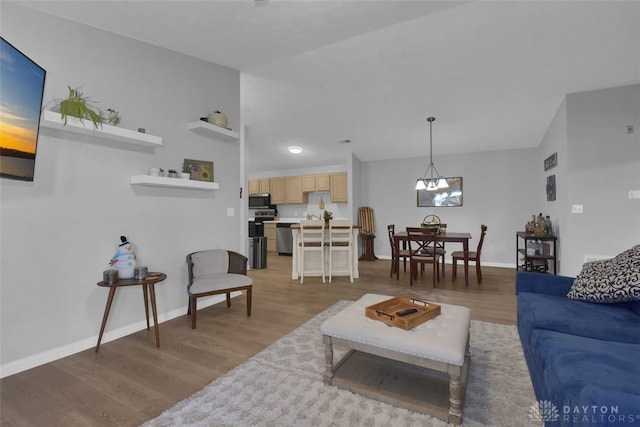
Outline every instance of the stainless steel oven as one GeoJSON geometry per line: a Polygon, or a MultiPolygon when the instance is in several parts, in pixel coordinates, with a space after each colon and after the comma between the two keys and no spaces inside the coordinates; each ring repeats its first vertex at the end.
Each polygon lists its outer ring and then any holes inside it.
{"type": "Polygon", "coordinates": [[[254,220],[249,222],[248,227],[249,237],[264,237],[264,221],[271,221],[275,219],[275,209],[263,209],[261,210],[256,210],[254,213],[254,220]]]}

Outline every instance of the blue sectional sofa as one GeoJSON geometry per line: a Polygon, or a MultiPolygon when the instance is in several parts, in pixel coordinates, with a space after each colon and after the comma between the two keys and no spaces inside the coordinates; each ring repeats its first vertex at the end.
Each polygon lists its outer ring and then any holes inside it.
{"type": "Polygon", "coordinates": [[[604,303],[585,302],[566,297],[574,283],[575,278],[530,272],[517,272],[516,281],[518,330],[540,410],[540,419],[547,426],[640,426],[640,301],[604,303]]]}

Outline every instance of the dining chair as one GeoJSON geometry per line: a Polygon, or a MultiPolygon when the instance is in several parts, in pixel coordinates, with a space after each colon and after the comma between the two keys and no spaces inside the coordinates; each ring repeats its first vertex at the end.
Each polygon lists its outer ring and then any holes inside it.
{"type": "Polygon", "coordinates": [[[399,280],[399,269],[400,268],[396,269],[396,264],[397,262],[399,267],[399,259],[402,258],[403,264],[404,272],[406,272],[406,265],[407,261],[410,257],[410,250],[396,248],[394,237],[395,237],[395,226],[396,225],[392,224],[387,226],[390,245],[391,247],[391,267],[390,276],[391,278],[395,272],[398,280],[399,280]]]}
{"type": "Polygon", "coordinates": [[[438,264],[440,256],[435,249],[437,228],[407,227],[406,229],[410,255],[410,286],[412,286],[414,278],[417,279],[418,264],[421,264],[421,273],[424,268],[424,264],[433,264],[433,283],[434,289],[439,279],[439,271],[438,264]]]}
{"type": "Polygon", "coordinates": [[[346,252],[347,258],[347,267],[349,270],[350,282],[353,283],[353,233],[352,235],[353,225],[351,220],[343,220],[338,219],[329,221],[329,226],[328,241],[325,245],[329,247],[329,251],[328,255],[329,259],[329,283],[332,282],[333,267],[334,263],[333,262],[334,254],[342,252],[346,252]]]}
{"type": "Polygon", "coordinates": [[[196,329],[197,299],[201,297],[222,294],[226,294],[227,307],[231,307],[231,292],[240,291],[245,291],[247,300],[247,316],[251,316],[252,294],[252,279],[247,276],[247,257],[238,253],[221,249],[192,252],[185,257],[188,265],[188,282],[187,291],[189,298],[187,315],[191,315],[192,329],[196,329]]]}
{"type": "Polygon", "coordinates": [[[300,283],[302,284],[304,280],[305,266],[305,254],[308,252],[319,252],[320,256],[320,265],[322,278],[322,282],[325,283],[325,269],[324,244],[325,222],[324,220],[302,220],[300,223],[300,263],[298,269],[300,273],[300,283]]]}
{"type": "Polygon", "coordinates": [[[457,269],[457,261],[464,261],[466,257],[468,261],[474,261],[476,268],[477,281],[480,285],[482,282],[482,276],[480,259],[483,243],[487,230],[487,226],[483,224],[481,227],[481,234],[476,251],[469,251],[465,257],[465,252],[459,251],[452,252],[452,281],[455,281],[456,277],[457,269]]]}

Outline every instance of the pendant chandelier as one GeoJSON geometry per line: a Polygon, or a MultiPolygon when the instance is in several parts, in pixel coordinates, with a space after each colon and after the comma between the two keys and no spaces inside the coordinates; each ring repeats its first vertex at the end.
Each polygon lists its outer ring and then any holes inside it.
{"type": "Polygon", "coordinates": [[[433,162],[432,155],[432,124],[436,117],[429,117],[426,119],[429,123],[430,127],[429,163],[422,177],[417,179],[415,189],[420,190],[434,191],[438,189],[448,188],[449,186],[445,178],[440,175],[433,162]]]}

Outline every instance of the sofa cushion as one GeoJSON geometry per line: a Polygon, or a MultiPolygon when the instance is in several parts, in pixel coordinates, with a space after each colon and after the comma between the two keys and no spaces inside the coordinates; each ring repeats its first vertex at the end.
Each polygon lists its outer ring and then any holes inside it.
{"type": "MultiPolygon", "coordinates": [[[[541,400],[548,400],[562,409],[561,414],[565,412],[567,405],[572,413],[582,403],[590,400],[597,401],[597,406],[614,406],[620,403],[614,396],[627,395],[632,402],[640,403],[640,388],[637,381],[640,376],[640,366],[637,362],[637,358],[640,353],[640,345],[599,340],[544,330],[535,330],[531,335],[530,343],[533,356],[533,361],[541,375],[537,380],[542,382],[542,396],[536,396],[541,400]],[[597,399],[593,396],[594,386],[598,388],[597,399]]],[[[562,425],[573,425],[572,419],[567,423],[560,420],[562,425]]]]}
{"type": "Polygon", "coordinates": [[[576,278],[572,287],[567,295],[570,299],[601,303],[608,303],[640,300],[640,244],[618,255],[612,259],[593,262],[584,265],[582,270],[576,278]]]}
{"type": "Polygon", "coordinates": [[[529,339],[532,331],[536,329],[544,329],[603,340],[640,344],[640,316],[630,309],[630,303],[610,304],[597,304],[580,301],[576,301],[561,297],[542,294],[526,293],[519,293],[518,298],[518,327],[525,340],[529,339]]]}

